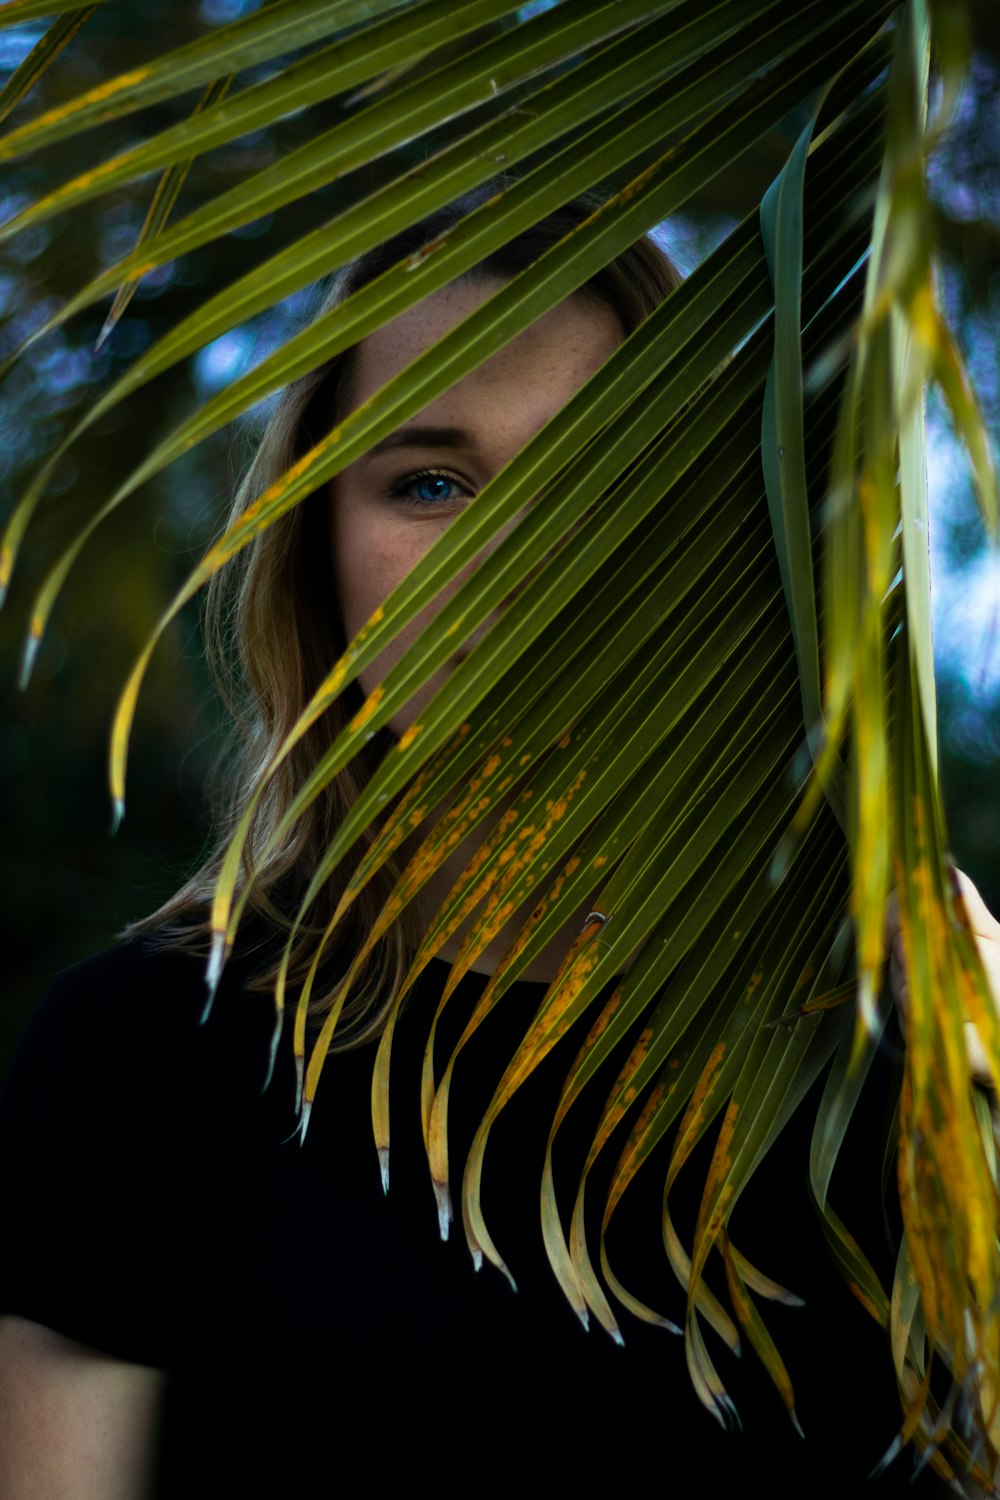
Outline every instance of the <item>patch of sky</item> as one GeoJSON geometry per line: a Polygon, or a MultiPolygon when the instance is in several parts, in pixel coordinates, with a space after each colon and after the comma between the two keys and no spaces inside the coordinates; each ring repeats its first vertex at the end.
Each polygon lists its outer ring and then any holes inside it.
{"type": "Polygon", "coordinates": [[[941,398],[935,391],[928,402],[928,490],[933,622],[936,666],[939,679],[968,695],[968,712],[987,716],[1000,701],[1000,553],[989,545],[973,494],[966,455],[951,426],[941,398]]]}
{"type": "Polygon", "coordinates": [[[209,25],[224,25],[235,21],[259,8],[261,0],[201,0],[199,7],[199,17],[209,25]]]}
{"type": "Polygon", "coordinates": [[[154,268],[146,273],[142,278],[136,294],[139,299],[148,300],[160,296],[178,277],[178,262],[173,261],[154,268]]]}
{"type": "Polygon", "coordinates": [[[31,200],[29,194],[25,193],[6,192],[0,189],[0,224],[5,224],[23,210],[31,200]]]}
{"type": "MultiPolygon", "coordinates": [[[[949,705],[944,727],[951,741],[964,753],[988,760],[1000,754],[1000,552],[990,542],[976,504],[967,457],[953,429],[941,394],[932,389],[928,398],[927,429],[932,608],[936,670],[940,688],[949,705]]],[[[928,163],[928,182],[932,200],[948,218],[961,223],[982,222],[988,233],[1000,226],[1000,78],[993,60],[976,53],[950,129],[928,163]]],[[[946,260],[939,267],[938,289],[945,315],[963,355],[978,398],[994,454],[1000,453],[1000,381],[996,353],[1000,337],[1000,277],[997,266],[973,267],[967,272],[946,260]]]]}
{"type": "Polygon", "coordinates": [[[143,319],[127,316],[123,321],[118,323],[112,333],[112,351],[116,358],[129,359],[141,354],[150,344],[152,336],[149,324],[143,319]]]}
{"type": "Polygon", "coordinates": [[[89,354],[85,350],[62,347],[48,360],[40,386],[38,401],[35,409],[48,413],[60,411],[73,402],[78,388],[89,381],[91,370],[89,354]]]}
{"type": "Polygon", "coordinates": [[[967,365],[985,418],[994,428],[994,437],[1000,438],[1000,376],[997,363],[998,322],[995,306],[975,312],[965,319],[962,334],[967,365]]]}
{"type": "MultiPolygon", "coordinates": [[[[307,323],[319,295],[316,287],[306,287],[292,294],[260,317],[241,327],[228,331],[199,352],[193,359],[193,378],[199,400],[205,400],[226,385],[246,374],[307,323]]],[[[262,424],[277,394],[273,393],[250,408],[242,420],[244,425],[255,428],[262,424]]]]}
{"type": "Polygon", "coordinates": [[[225,332],[194,355],[194,379],[200,398],[206,398],[242,376],[253,366],[255,339],[253,333],[246,327],[225,332]]]}
{"type": "Polygon", "coordinates": [[[981,219],[1000,225],[1000,159],[997,154],[997,143],[1000,138],[1000,82],[995,65],[984,53],[975,54],[950,129],[928,164],[928,181],[932,199],[952,218],[962,222],[981,219]]]}
{"type": "Polygon", "coordinates": [[[0,333],[0,348],[5,358],[55,313],[60,304],[56,297],[32,299],[30,289],[26,289],[24,279],[13,277],[14,283],[13,304],[16,309],[6,320],[0,333]]]}
{"type": "Polygon", "coordinates": [[[34,26],[16,27],[0,32],[0,74],[12,72],[21,64],[44,34],[45,28],[34,26]]]}
{"type": "Polygon", "coordinates": [[[130,213],[112,222],[104,221],[99,232],[98,247],[99,258],[103,266],[110,266],[131,252],[135,247],[141,228],[141,218],[134,214],[130,213]]]}
{"type": "Polygon", "coordinates": [[[654,227],[650,236],[670,258],[684,277],[688,276],[727,236],[739,222],[735,217],[723,214],[712,214],[699,219],[677,215],[654,227]]]}
{"type": "MultiPolygon", "coordinates": [[[[941,686],[962,704],[955,717],[955,731],[967,753],[978,742],[986,754],[1000,704],[1000,553],[990,543],[974,497],[967,457],[953,429],[942,397],[934,390],[928,402],[928,467],[932,596],[936,668],[941,686]]],[[[992,63],[980,55],[975,58],[951,131],[929,164],[929,186],[935,202],[952,220],[1000,225],[1000,80],[992,63]]],[[[938,288],[945,314],[963,354],[995,454],[1000,450],[1000,381],[996,353],[1000,335],[1000,278],[994,269],[988,280],[988,295],[973,296],[961,269],[945,261],[939,272],[938,288]]]]}
{"type": "Polygon", "coordinates": [[[28,263],[37,259],[48,247],[51,242],[53,234],[52,226],[46,224],[35,224],[23,230],[12,239],[8,252],[11,258],[22,263],[28,263]]]}

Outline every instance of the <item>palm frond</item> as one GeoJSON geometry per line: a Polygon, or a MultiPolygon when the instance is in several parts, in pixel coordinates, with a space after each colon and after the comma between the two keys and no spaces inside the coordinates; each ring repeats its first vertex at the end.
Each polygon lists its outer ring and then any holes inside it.
{"type": "MultiPolygon", "coordinates": [[[[164,610],[122,693],[112,732],[110,784],[121,815],[129,737],[144,674],[163,631],[199,590],[269,528],[690,200],[795,111],[799,138],[762,204],[616,352],[446,530],[333,664],[250,799],[223,859],[212,912],[211,983],[217,982],[254,889],[245,874],[256,810],[302,739],[421,612],[451,594],[297,788],[260,861],[292,836],[335,779],[475,634],[477,642],[381,763],[316,863],[292,921],[276,992],[283,1008],[294,953],[336,871],[350,870],[299,991],[294,1036],[304,1132],[330,1047],[368,954],[469,836],[479,847],[430,922],[387,1023],[376,1058],[372,1126],[388,1181],[388,1081],[396,1016],[419,971],[449,941],[461,946],[427,1043],[421,1117],[442,1235],[451,1227],[453,1183],[469,1251],[514,1278],[487,1215],[489,1132],[518,1089],[585,1014],[591,1027],[565,1075],[540,1186],[541,1231],[558,1283],[578,1316],[621,1338],[616,1302],[641,1319],[683,1329],[690,1376],[701,1399],[725,1424],[735,1411],[705,1334],[753,1347],[795,1421],[795,1391],[758,1301],[796,1299],[732,1243],[729,1216],[777,1136],[827,1069],[813,1135],[810,1183],[832,1253],[855,1294],[886,1330],[903,1406],[902,1432],[945,1474],[971,1457],[951,1418],[958,1391],[968,1399],[991,1466],[999,1450],[1000,1287],[995,1156],[963,1053],[962,1021],[974,1018],[1000,1084],[1000,1026],[949,869],[937,771],[927,563],[923,388],[936,379],[966,447],[986,520],[1000,525],[995,472],[976,402],[934,298],[926,157],[940,122],[925,119],[932,32],[950,111],[968,48],[961,6],[884,0],[673,0],[568,0],[525,22],[507,0],[428,0],[390,5],[353,0],[282,0],[44,111],[0,141],[9,161],[207,87],[196,111],[44,192],[0,230],[1,242],[155,173],[164,174],[139,245],[72,295],[17,352],[117,291],[113,322],[143,274],[333,185],[332,214],[188,314],[102,394],[36,474],[10,515],[0,550],[4,590],[58,464],[99,419],[210,341],[465,193],[508,174],[437,243],[387,269],[179,422],[64,541],[32,604],[25,677],[81,548],[158,473],[290,380],[320,368],[578,194],[604,184],[608,201],[312,446],[223,532],[164,610]],[[898,1123],[899,1193],[906,1233],[889,1290],[831,1203],[835,1162],[886,1018],[879,996],[884,905],[896,884],[912,999],[898,1123]],[[448,1159],[449,1088],[470,1037],[585,901],[592,909],[507,1065],[464,1164],[448,1159]],[[664,1204],[664,1301],[682,1295],[677,1321],[631,1292],[612,1264],[606,1232],[630,1183],[672,1131],[664,1204]],[[187,166],[209,151],[320,103],[339,116],[282,159],[166,223],[187,166]],[[425,830],[311,1044],[305,1017],[325,953],[372,877],[425,830]],[[567,1115],[613,1057],[620,1064],[571,1205],[557,1198],[551,1154],[567,1115]],[[518,932],[439,1074],[433,1042],[459,978],[516,919],[518,932]],[[693,1150],[714,1129],[714,1149],[691,1241],[674,1221],[672,1191],[693,1150]],[[585,1205],[596,1161],[617,1152],[597,1237],[588,1237],[585,1205]],[[930,1390],[931,1355],[951,1373],[952,1396],[930,1390]],[[728,1309],[704,1277],[716,1255],[726,1276],[728,1309]],[[832,1005],[854,982],[857,1004],[832,1005]]],[[[0,25],[58,13],[48,50],[84,23],[87,7],[8,0],[0,25]]]]}
{"type": "Polygon", "coordinates": [[[28,95],[62,51],[77,35],[97,9],[96,5],[91,5],[59,18],[51,25],[12,74],[0,91],[0,123],[6,120],[10,114],[28,95]]]}

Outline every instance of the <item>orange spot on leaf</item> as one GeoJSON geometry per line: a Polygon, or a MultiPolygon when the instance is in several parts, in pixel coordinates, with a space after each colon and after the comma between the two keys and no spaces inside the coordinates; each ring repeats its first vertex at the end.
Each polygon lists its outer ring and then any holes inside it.
{"type": "Polygon", "coordinates": [[[376,686],[352,720],[348,728],[353,731],[363,728],[371,719],[375,715],[384,696],[384,689],[380,686],[376,686]]]}

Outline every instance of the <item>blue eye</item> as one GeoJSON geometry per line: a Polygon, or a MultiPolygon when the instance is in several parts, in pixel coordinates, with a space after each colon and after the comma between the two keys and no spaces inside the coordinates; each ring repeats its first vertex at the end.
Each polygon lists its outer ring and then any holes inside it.
{"type": "Polygon", "coordinates": [[[450,498],[454,482],[446,476],[431,474],[414,481],[413,488],[419,499],[429,502],[442,501],[450,498]]]}
{"type": "Polygon", "coordinates": [[[464,488],[456,478],[446,472],[427,470],[408,475],[393,485],[391,492],[394,496],[413,503],[431,506],[444,504],[457,499],[464,488]]]}

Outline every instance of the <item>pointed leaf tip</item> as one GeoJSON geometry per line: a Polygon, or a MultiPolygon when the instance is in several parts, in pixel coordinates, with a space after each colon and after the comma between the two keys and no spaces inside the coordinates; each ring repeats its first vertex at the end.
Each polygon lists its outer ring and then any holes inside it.
{"type": "Polygon", "coordinates": [[[869,1474],[869,1479],[873,1480],[883,1473],[903,1449],[903,1442],[901,1436],[897,1434],[893,1439],[885,1453],[869,1474]]]}
{"type": "Polygon", "coordinates": [[[41,637],[31,633],[25,643],[19,677],[19,688],[23,691],[27,688],[34,669],[41,641],[41,637]]]}
{"type": "Polygon", "coordinates": [[[270,1044],[267,1070],[261,1092],[266,1093],[271,1083],[275,1068],[278,1048],[283,1027],[283,1012],[277,1011],[270,1044]]]}
{"type": "Polygon", "coordinates": [[[625,1341],[621,1333],[619,1328],[616,1327],[610,1330],[611,1338],[618,1347],[625,1348],[625,1341]]]}
{"type": "Polygon", "coordinates": [[[877,1041],[881,1033],[881,1028],[878,1015],[877,1002],[873,974],[869,971],[863,970],[859,977],[857,1000],[858,1016],[870,1040],[877,1041]]]}
{"type": "Polygon", "coordinates": [[[94,353],[98,354],[110,335],[118,320],[113,314],[113,309],[107,316],[97,337],[94,344],[94,353]]]}
{"type": "Polygon", "coordinates": [[[724,1431],[728,1432],[741,1426],[736,1410],[730,1398],[724,1394],[717,1394],[714,1398],[713,1403],[708,1409],[724,1431]]]}
{"type": "Polygon", "coordinates": [[[124,819],[125,813],[125,803],[124,798],[119,796],[113,799],[111,820],[109,832],[110,836],[114,837],[119,830],[124,819]]]}
{"type": "Polygon", "coordinates": [[[211,947],[205,978],[210,997],[214,998],[221,977],[226,955],[226,933],[213,932],[211,947]]]}
{"type": "Polygon", "coordinates": [[[300,1120],[299,1131],[299,1136],[300,1146],[304,1146],[307,1132],[312,1110],[312,1102],[307,1100],[303,1103],[300,1120]]]}
{"type": "Polygon", "coordinates": [[[769,878],[772,885],[778,885],[783,879],[787,871],[792,851],[792,840],[786,836],[780,842],[772,857],[769,869],[769,878]]]}
{"type": "Polygon", "coordinates": [[[471,1250],[474,1271],[478,1272],[482,1269],[483,1257],[482,1251],[478,1249],[471,1250]]]}
{"type": "Polygon", "coordinates": [[[452,1218],[452,1210],[449,1191],[447,1183],[435,1181],[433,1185],[437,1206],[439,1230],[441,1241],[447,1241],[449,1237],[449,1231],[452,1218]]]}
{"type": "Polygon", "coordinates": [[[383,1194],[387,1196],[389,1189],[389,1149],[386,1147],[378,1147],[378,1155],[380,1176],[383,1194]]]}

